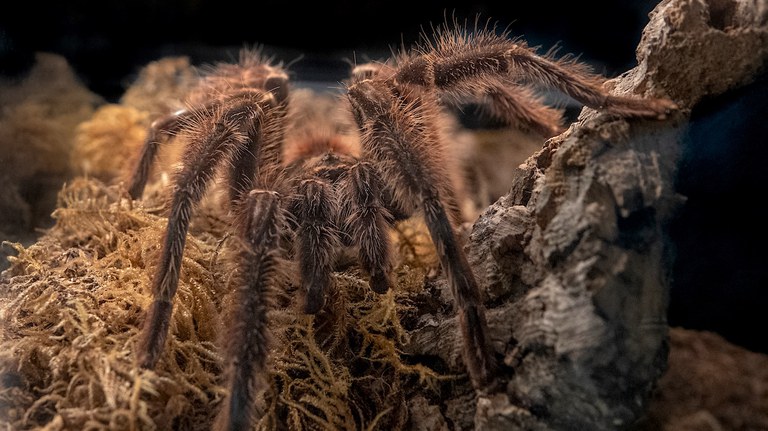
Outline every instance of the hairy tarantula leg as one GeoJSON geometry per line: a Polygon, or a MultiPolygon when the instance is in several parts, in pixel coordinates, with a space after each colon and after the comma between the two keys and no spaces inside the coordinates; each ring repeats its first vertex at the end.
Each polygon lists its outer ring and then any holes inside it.
{"type": "Polygon", "coordinates": [[[258,153],[259,149],[259,138],[255,139],[250,139],[242,146],[237,148],[232,158],[232,165],[227,174],[227,179],[229,184],[228,193],[230,202],[236,204],[246,197],[245,193],[254,187],[254,173],[257,172],[259,163],[258,153]]]}
{"type": "MultiPolygon", "coordinates": [[[[258,122],[247,122],[245,131],[247,135],[249,144],[238,148],[237,152],[233,158],[233,166],[228,172],[230,202],[237,202],[247,190],[251,190],[254,186],[254,181],[262,181],[269,177],[273,179],[279,170],[275,168],[282,164],[282,145],[285,131],[283,123],[289,91],[288,76],[282,71],[271,71],[265,79],[264,87],[274,98],[270,103],[273,115],[262,116],[258,122]],[[264,168],[270,171],[265,172],[264,168]]],[[[258,92],[251,90],[245,90],[235,96],[240,97],[258,96],[258,92]]]]}
{"type": "Polygon", "coordinates": [[[274,98],[270,95],[262,95],[262,99],[247,99],[236,101],[221,116],[200,118],[197,125],[197,129],[186,155],[182,169],[175,178],[175,186],[159,265],[152,281],[152,291],[155,298],[148,311],[139,341],[139,365],[145,368],[154,367],[165,344],[172,311],[172,300],[177,290],[182,257],[194,205],[202,198],[208,184],[222,161],[230,159],[237,146],[241,146],[247,139],[237,125],[247,121],[255,121],[265,113],[261,106],[270,106],[274,98]]]}
{"type": "Polygon", "coordinates": [[[387,175],[390,181],[397,184],[397,191],[392,197],[401,208],[414,208],[420,205],[423,209],[427,226],[440,258],[441,265],[447,276],[456,304],[464,346],[463,355],[473,386],[479,390],[491,383],[494,365],[487,341],[487,323],[478,285],[462,249],[459,244],[445,204],[441,198],[441,192],[450,190],[448,175],[443,170],[445,164],[441,157],[441,143],[435,129],[429,123],[437,111],[436,106],[429,106],[429,99],[407,100],[410,96],[405,92],[393,98],[388,87],[379,85],[381,81],[364,80],[350,86],[347,93],[361,134],[361,142],[364,150],[377,164],[379,171],[387,175]]]}
{"type": "Polygon", "coordinates": [[[562,131],[562,111],[548,106],[528,88],[514,84],[492,86],[484,92],[488,113],[495,118],[503,121],[509,125],[527,128],[546,137],[554,136],[562,131]]]}
{"type": "Polygon", "coordinates": [[[139,158],[134,169],[129,187],[129,195],[134,199],[140,198],[143,192],[149,177],[150,170],[158,151],[162,140],[177,133],[192,122],[195,118],[200,116],[202,112],[210,112],[218,106],[217,102],[196,110],[189,110],[183,109],[154,121],[150,126],[139,158]]]}
{"type": "Polygon", "coordinates": [[[194,205],[201,199],[208,183],[214,174],[214,170],[226,153],[230,152],[234,138],[234,130],[224,127],[211,136],[205,137],[199,152],[195,151],[190,152],[190,156],[177,178],[165,235],[163,242],[161,260],[152,282],[152,290],[155,298],[146,316],[139,346],[139,362],[142,367],[150,368],[154,366],[165,343],[172,310],[172,301],[178,285],[180,267],[188,229],[194,205]]]}
{"type": "Polygon", "coordinates": [[[455,300],[459,318],[459,325],[464,343],[464,357],[473,385],[477,389],[481,389],[490,383],[494,365],[487,347],[487,322],[485,316],[485,310],[480,297],[479,288],[465,255],[457,241],[453,228],[444,207],[437,195],[426,194],[422,203],[426,224],[437,250],[443,268],[445,272],[455,300]]]}
{"type": "Polygon", "coordinates": [[[611,95],[603,86],[604,80],[576,66],[564,67],[562,63],[539,56],[522,46],[516,46],[507,51],[506,58],[510,70],[520,72],[531,80],[556,88],[591,108],[629,117],[655,117],[663,120],[672,110],[677,109],[677,105],[668,99],[647,99],[617,96],[611,95]]]}
{"type": "Polygon", "coordinates": [[[255,397],[265,386],[266,365],[269,341],[267,319],[267,313],[271,303],[269,296],[270,290],[279,274],[280,235],[286,227],[286,218],[282,208],[280,196],[274,191],[252,190],[243,200],[243,210],[239,216],[239,223],[245,243],[238,257],[241,272],[229,326],[230,330],[226,342],[226,371],[228,392],[216,421],[215,430],[251,430],[255,414],[255,397]]]}
{"type": "Polygon", "coordinates": [[[249,124],[245,131],[247,137],[246,144],[238,147],[233,155],[231,166],[227,173],[227,177],[229,184],[229,201],[235,203],[240,201],[248,191],[254,187],[255,181],[262,181],[279,171],[273,167],[280,165],[282,156],[282,146],[283,132],[282,119],[283,109],[276,109],[274,115],[263,116],[260,121],[249,124]],[[265,166],[270,172],[264,171],[265,166]]]}
{"type": "MultiPolygon", "coordinates": [[[[178,132],[187,125],[193,123],[195,118],[201,115],[209,115],[217,109],[220,109],[221,102],[217,101],[205,105],[198,109],[192,110],[183,109],[155,121],[151,124],[139,158],[134,169],[129,187],[129,195],[134,199],[140,198],[146,185],[152,165],[157,154],[161,140],[178,132]]],[[[264,84],[265,88],[274,98],[274,102],[281,105],[285,103],[289,94],[288,77],[283,71],[274,71],[265,78],[264,84]]],[[[244,175],[233,175],[232,179],[237,182],[231,196],[240,195],[244,190],[250,190],[250,184],[238,183],[244,175]]],[[[260,141],[258,128],[246,131],[253,142],[260,141]]],[[[236,99],[254,93],[253,89],[233,94],[232,99],[236,99]]],[[[277,127],[272,127],[274,133],[267,134],[267,136],[277,136],[282,131],[277,127]]],[[[246,151],[254,154],[258,148],[252,145],[246,151]]],[[[280,158],[279,151],[276,156],[278,163],[280,158]]],[[[244,163],[243,168],[249,169],[244,163]]],[[[279,141],[276,137],[273,141],[279,141]]]]}
{"type": "Polygon", "coordinates": [[[241,139],[230,125],[215,124],[213,133],[201,137],[198,147],[188,153],[183,169],[178,173],[165,235],[160,263],[153,278],[152,287],[154,298],[146,317],[139,345],[139,362],[142,367],[150,368],[154,366],[165,343],[172,310],[172,301],[178,285],[180,267],[193,207],[202,197],[208,183],[214,175],[215,169],[228,153],[232,152],[235,143],[241,139]]]}
{"type": "Polygon", "coordinates": [[[571,61],[554,60],[537,54],[527,47],[507,39],[506,35],[500,36],[484,31],[479,35],[471,37],[447,32],[436,44],[436,48],[431,52],[413,57],[401,66],[394,78],[396,82],[424,86],[434,86],[440,91],[461,93],[477,81],[505,75],[516,80],[540,83],[557,89],[592,108],[607,111],[624,116],[656,117],[662,119],[678,106],[668,99],[645,99],[615,96],[609,94],[602,86],[604,79],[587,71],[585,67],[571,61]]]}
{"type": "Polygon", "coordinates": [[[330,184],[317,178],[303,179],[298,186],[296,195],[291,207],[291,212],[299,224],[297,235],[297,245],[302,287],[306,293],[304,308],[305,313],[315,314],[324,306],[325,298],[324,294],[332,281],[331,276],[335,257],[334,253],[340,244],[337,227],[333,224],[339,217],[339,210],[336,203],[336,197],[330,184]]]}
{"type": "Polygon", "coordinates": [[[131,182],[129,188],[129,194],[134,199],[140,198],[146,185],[151,167],[157,154],[162,137],[174,134],[179,131],[184,124],[183,118],[189,115],[189,111],[183,110],[162,118],[153,122],[148,130],[148,134],[143,145],[141,153],[131,178],[131,182]]]}
{"type": "Polygon", "coordinates": [[[350,198],[345,203],[344,213],[345,217],[345,229],[359,246],[359,259],[363,268],[370,275],[370,286],[376,293],[385,293],[391,286],[390,274],[393,266],[391,259],[391,247],[388,231],[390,226],[387,220],[391,217],[379,200],[381,189],[380,180],[371,164],[364,162],[359,162],[350,168],[345,179],[343,195],[350,198]]]}

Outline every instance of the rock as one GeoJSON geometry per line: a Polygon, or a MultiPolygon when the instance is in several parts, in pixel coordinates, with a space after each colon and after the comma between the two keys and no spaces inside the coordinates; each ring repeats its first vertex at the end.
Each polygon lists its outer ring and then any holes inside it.
{"type": "Polygon", "coordinates": [[[520,166],[510,192],[486,210],[474,225],[468,249],[482,285],[488,286],[489,322],[506,322],[504,333],[491,328],[496,348],[505,355],[506,390],[479,398],[475,420],[477,429],[574,429],[613,430],[627,427],[645,412],[650,394],[667,367],[668,331],[666,318],[671,261],[667,227],[686,198],[675,191],[675,180],[690,109],[704,98],[737,88],[753,80],[768,57],[768,32],[765,7],[749,1],[670,0],[661,2],[652,13],[637,51],[638,66],[611,82],[614,94],[651,96],[669,95],[682,109],[664,121],[626,120],[584,109],[577,122],[520,166]]]}

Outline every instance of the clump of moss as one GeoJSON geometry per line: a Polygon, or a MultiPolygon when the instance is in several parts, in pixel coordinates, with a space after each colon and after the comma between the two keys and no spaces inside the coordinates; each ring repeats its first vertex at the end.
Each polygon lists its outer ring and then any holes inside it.
{"type": "Polygon", "coordinates": [[[109,104],[99,108],[90,119],[79,124],[76,131],[75,144],[70,155],[72,165],[79,174],[94,177],[105,182],[120,180],[126,181],[131,168],[127,165],[139,156],[150,123],[148,113],[131,107],[117,104],[109,104]]]}
{"type": "Polygon", "coordinates": [[[289,429],[357,430],[364,429],[403,429],[408,419],[406,402],[414,393],[422,391],[436,391],[440,380],[448,378],[421,364],[411,364],[404,360],[401,349],[409,336],[400,323],[400,315],[407,308],[409,291],[399,289],[382,296],[373,293],[357,269],[335,274],[336,289],[331,300],[330,309],[317,316],[296,315],[283,316],[286,326],[279,328],[280,340],[272,386],[272,396],[277,396],[277,404],[271,414],[261,421],[270,430],[278,423],[285,422],[289,429]]]}
{"type": "Polygon", "coordinates": [[[187,248],[174,317],[174,331],[163,365],[155,372],[138,370],[133,364],[133,345],[146,307],[150,300],[147,284],[158,241],[163,233],[164,223],[161,217],[134,207],[119,188],[106,186],[93,180],[78,179],[61,191],[59,207],[54,214],[57,224],[35,244],[27,248],[15,244],[18,254],[2,277],[0,318],[4,329],[0,343],[0,372],[4,383],[0,395],[3,410],[0,414],[15,429],[30,429],[46,425],[56,429],[163,429],[174,423],[192,426],[206,419],[209,404],[215,400],[216,360],[214,341],[218,319],[208,259],[215,246],[191,237],[187,248]]]}
{"type": "Polygon", "coordinates": [[[64,58],[53,54],[41,53],[36,56],[36,63],[24,79],[0,83],[0,164],[3,168],[0,172],[0,181],[3,185],[0,198],[0,236],[22,240],[34,235],[34,229],[50,225],[49,213],[54,209],[56,194],[61,186],[71,175],[70,156],[76,126],[91,115],[96,106],[102,102],[100,97],[89,91],[79,80],[64,58]]]}
{"type": "Polygon", "coordinates": [[[198,82],[199,74],[189,61],[188,57],[181,56],[177,57],[166,57],[149,63],[140,70],[136,78],[120,99],[120,104],[146,112],[153,117],[164,115],[179,109],[184,108],[183,103],[185,97],[198,82]]]}
{"type": "MultiPolygon", "coordinates": [[[[57,223],[34,246],[14,245],[18,253],[0,279],[0,318],[4,326],[0,342],[0,415],[13,430],[46,427],[50,429],[207,429],[222,397],[220,344],[231,268],[229,240],[217,233],[229,230],[220,206],[201,206],[186,247],[169,340],[156,370],[142,370],[134,364],[134,345],[151,295],[148,289],[166,224],[161,200],[131,201],[119,184],[108,186],[94,179],[78,178],[62,190],[54,217],[57,223]]],[[[399,321],[412,286],[399,287],[384,296],[372,293],[358,268],[335,274],[336,288],[326,309],[317,316],[303,315],[292,301],[294,286],[288,284],[275,296],[290,306],[273,310],[271,328],[275,341],[270,362],[270,388],[265,395],[260,429],[275,429],[287,424],[290,429],[398,429],[407,422],[406,401],[410,392],[434,389],[441,376],[425,366],[407,363],[399,348],[408,338],[399,321]]],[[[407,283],[418,279],[400,277],[407,283]]]]}

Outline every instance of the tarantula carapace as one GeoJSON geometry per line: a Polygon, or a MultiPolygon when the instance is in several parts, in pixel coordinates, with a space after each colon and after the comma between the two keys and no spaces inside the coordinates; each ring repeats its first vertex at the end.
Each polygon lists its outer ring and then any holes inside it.
{"type": "Polygon", "coordinates": [[[473,31],[444,28],[412,49],[400,53],[388,61],[355,66],[341,100],[357,129],[354,142],[332,133],[291,134],[295,124],[288,76],[282,67],[250,50],[243,53],[238,64],[222,64],[211,69],[188,99],[188,108],[153,122],[129,188],[133,199],[141,196],[159,144],[170,136],[185,135],[189,144],[175,179],[167,229],[152,287],[154,298],[144,322],[137,354],[140,366],[150,368],[156,364],[167,335],[191,213],[219,171],[225,174],[236,232],[246,245],[238,259],[242,279],[225,354],[228,393],[216,423],[220,429],[246,429],[253,418],[253,403],[266,364],[268,292],[277,281],[281,263],[286,256],[298,261],[305,313],[317,313],[323,306],[339,247],[353,246],[375,292],[384,293],[391,287],[392,253],[388,231],[395,221],[420,213],[424,218],[454,298],[463,342],[463,358],[473,386],[478,390],[488,387],[494,379],[494,357],[486,339],[487,325],[480,291],[456,233],[460,212],[442,128],[447,106],[470,101],[486,106],[491,114],[513,125],[524,126],[549,136],[560,130],[560,112],[544,105],[532,90],[534,85],[552,86],[590,107],[623,116],[663,117],[676,106],[668,100],[616,97],[603,90],[603,80],[575,62],[539,55],[522,43],[488,28],[473,31]]]}

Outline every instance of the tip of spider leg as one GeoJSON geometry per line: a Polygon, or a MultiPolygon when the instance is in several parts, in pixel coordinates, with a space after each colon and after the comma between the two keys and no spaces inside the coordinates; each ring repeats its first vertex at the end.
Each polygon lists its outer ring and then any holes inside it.
{"type": "Polygon", "coordinates": [[[137,359],[140,367],[146,369],[153,369],[158,362],[164,346],[170,323],[170,318],[172,311],[172,303],[161,300],[155,300],[150,306],[148,310],[139,340],[137,359]]]}
{"type": "Polygon", "coordinates": [[[378,272],[371,275],[369,284],[372,290],[377,293],[382,294],[386,293],[390,287],[390,282],[389,278],[386,274],[382,272],[378,272]]]}
{"type": "Polygon", "coordinates": [[[679,106],[671,100],[663,98],[665,99],[657,99],[655,104],[654,109],[656,113],[656,118],[659,120],[663,120],[667,118],[669,114],[679,109],[679,106]]]}
{"type": "Polygon", "coordinates": [[[323,294],[321,289],[309,289],[305,297],[304,310],[305,314],[317,314],[321,310],[325,303],[325,298],[323,294]]]}
{"type": "Polygon", "coordinates": [[[271,92],[274,96],[278,103],[283,103],[287,98],[289,92],[287,82],[288,84],[288,76],[282,73],[269,75],[266,79],[264,86],[267,91],[271,92]]]}
{"type": "Polygon", "coordinates": [[[152,370],[155,366],[157,362],[157,358],[156,358],[149,354],[140,354],[137,359],[138,359],[138,366],[143,369],[152,370]]]}

